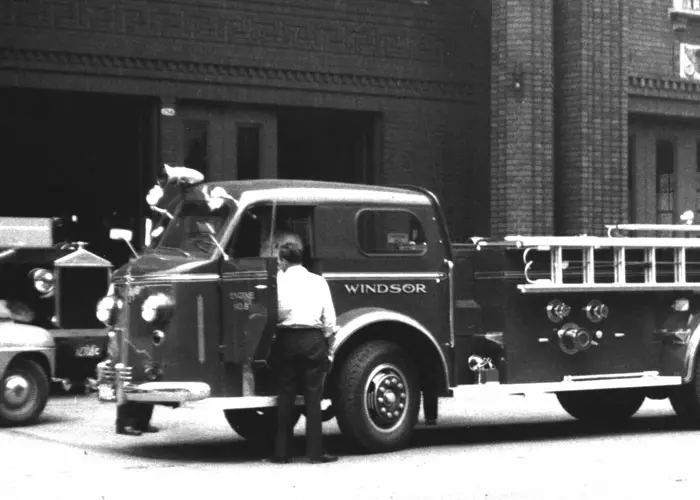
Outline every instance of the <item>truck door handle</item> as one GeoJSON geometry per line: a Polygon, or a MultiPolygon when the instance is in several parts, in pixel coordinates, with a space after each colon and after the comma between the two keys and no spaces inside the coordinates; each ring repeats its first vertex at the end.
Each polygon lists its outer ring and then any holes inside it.
{"type": "Polygon", "coordinates": [[[257,290],[264,290],[268,289],[268,287],[267,285],[259,284],[257,285],[256,285],[253,287],[257,290]]]}

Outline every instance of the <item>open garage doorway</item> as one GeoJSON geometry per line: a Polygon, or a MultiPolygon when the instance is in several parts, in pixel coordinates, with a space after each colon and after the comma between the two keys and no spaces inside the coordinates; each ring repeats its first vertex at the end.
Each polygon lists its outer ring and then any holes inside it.
{"type": "Polygon", "coordinates": [[[5,194],[0,199],[0,216],[60,217],[69,221],[57,231],[56,238],[89,242],[88,249],[107,258],[117,266],[125,262],[129,254],[124,243],[109,241],[109,230],[112,226],[135,230],[135,241],[143,241],[140,233],[146,208],[143,199],[153,178],[152,168],[155,143],[152,124],[154,104],[150,99],[103,94],[9,88],[0,88],[0,136],[2,140],[2,166],[5,194]]]}
{"type": "Polygon", "coordinates": [[[205,103],[193,101],[181,101],[177,108],[176,124],[164,140],[174,141],[164,145],[164,150],[175,152],[172,161],[200,171],[210,180],[227,180],[269,178],[302,179],[357,183],[374,183],[378,145],[377,134],[379,115],[375,113],[330,109],[285,107],[228,105],[221,103],[205,103]]]}

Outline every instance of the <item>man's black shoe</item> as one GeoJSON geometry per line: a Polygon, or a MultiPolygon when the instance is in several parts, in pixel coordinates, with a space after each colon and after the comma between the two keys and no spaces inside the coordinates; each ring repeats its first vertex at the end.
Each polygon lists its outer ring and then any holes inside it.
{"type": "Polygon", "coordinates": [[[160,429],[158,427],[150,425],[148,425],[144,427],[138,427],[137,430],[144,433],[155,433],[159,432],[160,429]]]}
{"type": "Polygon", "coordinates": [[[278,464],[287,464],[290,462],[289,459],[280,457],[273,456],[268,458],[264,460],[267,462],[278,464]]]}
{"type": "Polygon", "coordinates": [[[116,434],[135,436],[141,436],[143,432],[131,426],[120,426],[118,425],[116,429],[116,434]]]}
{"type": "Polygon", "coordinates": [[[318,457],[313,457],[309,458],[310,463],[316,464],[321,463],[330,463],[338,461],[338,457],[325,454],[318,457]]]}

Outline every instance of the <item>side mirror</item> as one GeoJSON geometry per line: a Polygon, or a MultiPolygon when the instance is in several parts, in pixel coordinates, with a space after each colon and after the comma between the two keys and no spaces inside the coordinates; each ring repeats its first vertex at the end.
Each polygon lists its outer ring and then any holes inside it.
{"type": "Polygon", "coordinates": [[[133,234],[132,230],[115,228],[110,230],[110,239],[115,240],[123,240],[129,242],[131,242],[133,238],[133,234]]]}
{"type": "Polygon", "coordinates": [[[131,242],[133,237],[133,231],[126,229],[122,229],[116,228],[110,230],[110,239],[115,240],[121,240],[125,242],[135,257],[138,257],[138,254],[133,246],[131,242]]]}

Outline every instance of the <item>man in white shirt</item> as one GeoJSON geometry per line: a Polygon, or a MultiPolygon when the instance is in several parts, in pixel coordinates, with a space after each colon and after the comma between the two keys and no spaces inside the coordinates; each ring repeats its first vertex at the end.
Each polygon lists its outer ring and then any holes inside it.
{"type": "Polygon", "coordinates": [[[335,310],[328,285],[324,278],[310,272],[301,265],[303,248],[299,241],[289,241],[281,245],[278,256],[279,273],[277,279],[278,307],[278,330],[273,348],[278,362],[279,397],[278,402],[278,423],[274,454],[270,460],[277,463],[287,463],[289,459],[288,450],[293,431],[292,418],[297,389],[303,381],[306,406],[306,453],[311,463],[326,463],[336,461],[337,457],[326,455],[322,445],[322,421],[321,402],[325,377],[330,367],[331,356],[330,347],[337,328],[335,310]]]}

